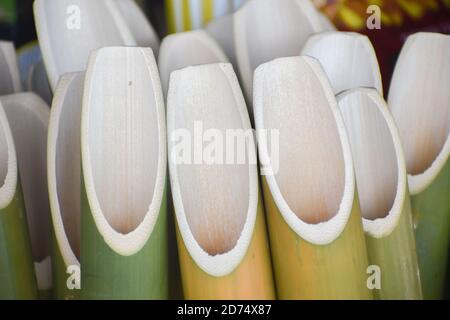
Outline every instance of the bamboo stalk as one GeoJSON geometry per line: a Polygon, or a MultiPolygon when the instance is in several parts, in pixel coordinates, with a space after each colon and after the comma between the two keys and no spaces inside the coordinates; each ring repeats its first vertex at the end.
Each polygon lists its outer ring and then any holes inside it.
{"type": "Polygon", "coordinates": [[[381,76],[378,63],[374,49],[368,37],[357,33],[349,32],[326,32],[310,36],[302,51],[302,55],[310,56],[319,60],[327,75],[335,94],[354,88],[361,87],[375,88],[382,96],[383,90],[381,76]]]}
{"type": "Polygon", "coordinates": [[[44,64],[42,60],[30,66],[27,78],[27,82],[26,89],[33,92],[37,93],[48,105],[51,105],[53,96],[53,94],[49,84],[44,64]]]}
{"type": "Polygon", "coordinates": [[[49,108],[40,97],[33,93],[21,93],[2,97],[1,101],[9,121],[16,148],[17,158],[23,191],[26,212],[31,241],[31,245],[39,296],[43,299],[51,298],[52,286],[50,220],[50,210],[48,200],[46,172],[46,145],[49,114],[49,108]]]}
{"type": "Polygon", "coordinates": [[[65,74],[60,80],[56,89],[51,111],[48,135],[47,151],[48,183],[54,241],[53,246],[53,273],[55,298],[65,300],[80,298],[79,279],[71,268],[80,268],[80,207],[81,173],[80,138],[81,110],[84,80],[84,73],[65,74]],[[72,279],[68,279],[72,275],[76,276],[72,279]]]}
{"type": "Polygon", "coordinates": [[[2,183],[0,186],[0,299],[35,299],[37,295],[36,280],[33,265],[30,242],[23,198],[18,175],[18,167],[15,148],[12,135],[6,115],[0,102],[0,180],[2,183]]]}
{"type": "Polygon", "coordinates": [[[245,102],[231,64],[212,64],[200,66],[190,67],[172,73],[168,101],[168,114],[169,160],[171,184],[177,223],[177,236],[184,295],[188,299],[275,299],[275,294],[262,203],[259,193],[255,146],[245,102]],[[218,141],[216,152],[224,157],[233,156],[233,161],[224,162],[223,159],[196,161],[198,155],[203,154],[203,150],[193,151],[185,161],[176,158],[179,134],[186,133],[182,138],[193,139],[195,145],[204,136],[197,136],[198,125],[210,128],[215,132],[217,139],[223,138],[234,129],[250,135],[243,137],[245,143],[237,147],[246,157],[243,163],[235,163],[233,150],[218,141]],[[254,156],[254,163],[250,162],[252,152],[254,156]]]}
{"type": "Polygon", "coordinates": [[[255,71],[254,103],[256,129],[259,135],[259,153],[262,166],[265,207],[267,212],[271,247],[278,296],[282,299],[372,299],[372,294],[366,285],[368,261],[353,169],[353,164],[347,134],[331,88],[317,60],[307,57],[280,58],[262,65],[255,71]]]}
{"type": "Polygon", "coordinates": [[[389,105],[398,126],[405,153],[414,222],[424,298],[429,299],[441,299],[443,294],[450,238],[450,203],[449,199],[450,189],[450,136],[449,117],[450,99],[448,88],[450,81],[450,36],[430,33],[418,33],[408,38],[400,54],[394,73],[389,94],[389,105]]]}
{"type": "Polygon", "coordinates": [[[75,3],[71,0],[36,0],[33,5],[36,28],[40,47],[52,90],[56,89],[58,79],[65,73],[83,71],[86,67],[89,55],[94,50],[105,46],[122,45],[135,46],[136,42],[117,5],[114,1],[98,0],[100,1],[79,0],[75,3]],[[67,52],[72,52],[68,56],[67,52]]]}
{"type": "Polygon", "coordinates": [[[2,75],[0,83],[0,95],[13,94],[22,91],[22,87],[16,58],[16,53],[13,42],[0,41],[0,74],[2,75]]]}
{"type": "Polygon", "coordinates": [[[90,58],[85,80],[81,127],[82,187],[81,198],[81,249],[82,297],[86,299],[166,299],[168,295],[166,199],[166,139],[164,102],[155,60],[151,49],[131,47],[108,47],[94,52],[90,58]]]}
{"type": "Polygon", "coordinates": [[[248,0],[234,15],[234,29],[236,53],[240,76],[246,97],[251,107],[253,82],[253,75],[256,68],[261,64],[279,57],[297,56],[310,35],[324,30],[321,19],[317,10],[309,0],[248,0]]]}
{"type": "Polygon", "coordinates": [[[178,70],[191,65],[206,64],[222,62],[228,62],[228,59],[223,51],[213,38],[211,38],[204,30],[195,30],[197,31],[192,31],[175,34],[165,37],[161,45],[158,61],[158,65],[159,69],[164,93],[167,94],[169,84],[170,76],[173,71],[178,70]]]}
{"type": "Polygon", "coordinates": [[[397,128],[384,100],[375,89],[363,89],[359,88],[346,91],[338,96],[339,104],[349,136],[355,166],[356,180],[358,188],[369,259],[369,263],[380,268],[381,276],[380,287],[374,290],[375,297],[382,300],[391,299],[399,300],[408,299],[422,299],[422,293],[412,219],[411,206],[407,182],[406,166],[397,128]]]}

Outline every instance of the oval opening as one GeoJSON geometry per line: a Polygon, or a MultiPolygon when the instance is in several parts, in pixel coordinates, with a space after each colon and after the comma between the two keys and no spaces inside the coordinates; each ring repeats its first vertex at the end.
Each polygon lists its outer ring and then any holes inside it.
{"type": "Polygon", "coordinates": [[[153,81],[149,72],[145,55],[140,48],[109,48],[98,51],[90,84],[87,140],[90,156],[88,174],[90,169],[98,203],[103,214],[110,226],[121,234],[128,234],[139,226],[148,212],[152,201],[156,183],[160,147],[159,142],[159,126],[153,81]]]}
{"type": "MultiPolygon", "coordinates": [[[[210,65],[180,70],[175,95],[174,130],[171,135],[182,134],[185,138],[179,141],[187,141],[192,151],[190,161],[176,164],[177,175],[184,213],[193,236],[202,249],[212,256],[228,252],[235,247],[240,237],[246,221],[250,204],[250,185],[249,176],[250,168],[247,156],[242,163],[238,161],[239,153],[243,146],[237,143],[230,148],[228,143],[232,144],[237,134],[241,139],[244,132],[244,123],[236,101],[235,94],[227,77],[220,65],[210,65]],[[196,162],[195,157],[200,155],[195,149],[195,144],[200,141],[203,147],[203,161],[196,162]],[[207,156],[213,157],[223,151],[216,159],[223,159],[223,165],[214,160],[208,161],[207,156]],[[212,151],[215,146],[218,153],[212,151]]],[[[246,154],[248,146],[244,146],[246,154]]]]}
{"type": "Polygon", "coordinates": [[[377,105],[375,101],[364,92],[355,92],[344,96],[340,102],[340,106],[346,126],[351,146],[362,216],[366,219],[373,220],[386,217],[389,213],[394,203],[397,193],[397,189],[399,172],[397,158],[397,154],[391,133],[385,118],[379,108],[386,108],[382,105],[377,105]]]}
{"type": "MultiPolygon", "coordinates": [[[[336,120],[321,82],[309,64],[288,58],[279,60],[275,63],[268,64],[262,92],[262,113],[264,121],[263,126],[269,132],[279,132],[279,154],[270,150],[269,154],[272,164],[278,163],[275,173],[275,180],[282,195],[288,205],[298,218],[307,223],[314,224],[327,221],[337,214],[343,197],[345,181],[345,166],[342,146],[336,120]]],[[[271,145],[269,150],[277,146],[271,145]]]]}

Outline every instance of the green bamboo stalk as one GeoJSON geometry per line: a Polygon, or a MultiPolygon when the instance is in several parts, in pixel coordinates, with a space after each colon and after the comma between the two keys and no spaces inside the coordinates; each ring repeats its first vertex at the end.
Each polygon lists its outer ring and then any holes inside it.
{"type": "Polygon", "coordinates": [[[23,198],[18,173],[15,149],[11,131],[2,106],[0,105],[0,174],[5,173],[5,177],[0,177],[1,184],[0,187],[0,299],[37,299],[37,293],[36,280],[33,265],[30,242],[23,198]]]}
{"type": "Polygon", "coordinates": [[[81,188],[81,279],[83,299],[168,299],[168,293],[166,167],[167,162],[164,101],[155,59],[150,49],[131,47],[107,47],[94,52],[90,58],[85,79],[82,113],[81,140],[82,183],[81,188]],[[125,184],[119,194],[110,186],[119,183],[125,184]],[[153,192],[149,192],[151,182],[154,187],[153,192]],[[135,181],[142,178],[152,178],[147,180],[135,181]],[[140,206],[145,199],[145,208],[140,206]],[[154,153],[148,152],[148,148],[152,148],[154,153]],[[148,168],[152,170],[150,176],[148,168]]]}
{"type": "Polygon", "coordinates": [[[356,175],[361,204],[362,213],[370,264],[380,268],[381,287],[374,290],[375,297],[379,299],[422,299],[422,294],[412,219],[410,199],[408,189],[406,167],[397,127],[382,97],[373,89],[358,88],[344,92],[338,96],[339,105],[348,131],[354,159],[356,175]]]}
{"type": "Polygon", "coordinates": [[[49,299],[52,295],[51,259],[50,210],[48,200],[46,172],[46,147],[49,112],[49,108],[41,98],[32,92],[8,95],[0,98],[9,121],[16,148],[21,183],[23,190],[24,202],[26,211],[35,271],[38,289],[39,299],[49,299]]]}
{"type": "Polygon", "coordinates": [[[80,295],[78,272],[79,265],[80,229],[80,204],[81,200],[80,189],[81,170],[80,165],[81,158],[80,153],[80,139],[81,109],[84,80],[84,73],[73,73],[62,76],[55,91],[50,118],[47,148],[47,170],[53,233],[53,246],[52,250],[53,262],[53,273],[55,298],[64,300],[77,299],[80,295]]]}
{"type": "Polygon", "coordinates": [[[447,85],[450,81],[450,35],[419,32],[408,37],[399,56],[393,75],[389,92],[389,106],[398,126],[406,159],[408,179],[416,238],[424,299],[442,299],[449,246],[450,212],[450,171],[449,167],[450,147],[450,139],[448,121],[450,102],[447,85]]]}
{"type": "Polygon", "coordinates": [[[431,183],[426,189],[416,194],[411,195],[412,209],[416,228],[415,232],[422,280],[424,297],[427,299],[441,299],[444,291],[446,272],[448,261],[448,257],[450,237],[450,162],[449,152],[447,152],[445,164],[431,183]]]}
{"type": "Polygon", "coordinates": [[[179,161],[173,155],[177,153],[177,144],[173,138],[182,130],[193,130],[189,132],[196,140],[195,123],[204,122],[206,126],[217,129],[225,137],[231,130],[236,129],[253,137],[250,122],[243,95],[231,64],[220,63],[188,67],[172,73],[167,105],[169,152],[172,156],[169,161],[172,192],[177,224],[177,241],[184,297],[188,299],[275,299],[275,294],[262,201],[259,191],[259,184],[256,163],[247,159],[256,159],[256,150],[254,141],[245,136],[237,135],[237,140],[245,139],[243,144],[238,146],[238,153],[247,155],[245,163],[221,162],[233,155],[230,147],[223,148],[231,141],[223,142],[222,146],[216,145],[224,157],[213,163],[205,161],[198,163],[179,161]],[[185,103],[194,100],[195,104],[185,103]]]}

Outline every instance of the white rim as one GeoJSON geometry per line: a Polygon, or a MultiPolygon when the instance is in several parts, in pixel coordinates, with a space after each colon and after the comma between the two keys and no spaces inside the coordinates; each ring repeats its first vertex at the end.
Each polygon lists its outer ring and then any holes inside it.
{"type": "Polygon", "coordinates": [[[387,107],[387,104],[375,89],[356,88],[347,91],[337,96],[339,103],[352,94],[361,93],[366,95],[371,99],[387,125],[395,151],[395,155],[397,167],[397,183],[395,199],[386,217],[373,220],[362,217],[364,229],[364,231],[374,238],[380,238],[385,237],[392,233],[398,223],[405,205],[405,201],[408,197],[407,192],[407,179],[406,166],[399,134],[394,120],[387,107]]]}
{"type": "Polygon", "coordinates": [[[7,170],[6,175],[4,181],[0,181],[0,209],[4,209],[9,206],[15,194],[17,186],[18,172],[16,154],[15,147],[12,135],[9,124],[1,102],[0,104],[0,133],[4,138],[6,142],[7,150],[7,170]]]}
{"type": "MultiPolygon", "coordinates": [[[[346,227],[348,221],[353,208],[353,204],[355,195],[355,185],[354,170],[349,142],[344,123],[335,98],[325,74],[320,65],[315,59],[303,56],[302,57],[284,58],[280,58],[268,63],[263,64],[256,69],[255,74],[254,100],[255,122],[257,130],[265,129],[263,114],[263,94],[262,90],[266,69],[270,64],[278,61],[298,59],[308,64],[315,74],[322,85],[326,97],[330,104],[330,108],[335,119],[338,132],[340,138],[345,168],[345,184],[341,202],[337,214],[327,221],[316,224],[310,224],[303,221],[293,212],[284,198],[276,180],[275,175],[267,175],[266,180],[275,203],[283,218],[292,230],[305,240],[311,243],[319,245],[325,245],[330,243],[337,239],[346,227]]],[[[269,153],[267,147],[267,138],[263,135],[258,139],[259,153],[262,163],[266,163],[270,171],[271,169],[269,153]]]]}
{"type": "MultiPolygon", "coordinates": [[[[188,223],[184,209],[181,194],[181,190],[178,178],[177,165],[169,160],[170,175],[171,181],[172,193],[179,230],[188,252],[199,267],[206,273],[216,277],[222,277],[228,275],[236,269],[245,256],[251,241],[254,231],[257,213],[258,203],[258,175],[256,166],[249,165],[249,204],[246,219],[240,236],[234,248],[225,253],[212,256],[204,250],[196,240],[188,223]]],[[[234,94],[236,105],[241,116],[242,125],[244,129],[251,129],[250,121],[243,96],[232,67],[231,64],[216,64],[207,66],[195,67],[200,68],[214,66],[220,67],[228,80],[231,88],[234,94]]],[[[168,137],[175,129],[175,117],[176,107],[169,102],[173,100],[173,90],[170,89],[168,99],[168,137]]],[[[179,75],[183,70],[173,72],[171,81],[175,81],[179,75]]],[[[169,138],[169,151],[174,147],[174,143],[169,138]]]]}
{"type": "Polygon", "coordinates": [[[158,219],[164,192],[166,179],[166,164],[167,160],[166,149],[166,135],[164,102],[161,85],[155,60],[151,49],[139,48],[125,48],[129,50],[140,50],[146,61],[146,66],[148,69],[154,90],[154,98],[156,110],[158,130],[158,146],[159,150],[154,192],[150,204],[149,208],[144,218],[137,228],[127,234],[123,234],[116,231],[109,223],[103,213],[97,197],[92,173],[90,149],[89,146],[89,123],[90,107],[89,105],[93,75],[96,71],[95,65],[98,54],[103,50],[115,49],[112,47],[96,50],[91,55],[86,73],[83,100],[81,134],[82,168],[88,202],[92,213],[93,218],[99,232],[104,239],[108,246],[120,255],[129,256],[134,254],[141,250],[151,236],[154,227],[158,219]]]}
{"type": "Polygon", "coordinates": [[[48,132],[48,146],[47,150],[48,176],[49,199],[50,203],[52,220],[57,244],[61,254],[65,266],[80,265],[79,261],[71,247],[65,228],[62,216],[57,187],[56,163],[58,136],[60,131],[61,115],[63,111],[65,97],[71,85],[76,79],[78,77],[83,77],[85,73],[70,73],[62,76],[57,86],[50,115],[50,120],[48,132]]]}

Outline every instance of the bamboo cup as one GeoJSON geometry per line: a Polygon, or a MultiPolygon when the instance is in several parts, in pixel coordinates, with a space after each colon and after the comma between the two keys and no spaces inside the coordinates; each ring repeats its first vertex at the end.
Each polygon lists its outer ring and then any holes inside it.
{"type": "Polygon", "coordinates": [[[16,158],[16,152],[12,135],[8,121],[4,112],[3,107],[0,102],[0,179],[1,183],[0,188],[0,299],[33,299],[37,298],[37,290],[32,255],[25,210],[18,172],[18,166],[16,158]]]}
{"type": "Polygon", "coordinates": [[[31,242],[32,253],[36,276],[39,297],[43,299],[51,298],[52,290],[51,247],[51,238],[50,233],[51,227],[46,174],[46,146],[49,115],[49,107],[40,97],[33,93],[21,93],[1,97],[1,101],[8,119],[16,148],[17,160],[19,168],[21,185],[23,189],[24,200],[31,242]]]}
{"type": "Polygon", "coordinates": [[[82,298],[87,299],[166,299],[168,295],[166,202],[166,145],[165,114],[162,90],[156,65],[151,49],[134,47],[107,47],[94,52],[91,56],[86,74],[83,99],[81,133],[82,185],[81,190],[81,242],[82,298]]]}
{"type": "Polygon", "coordinates": [[[367,276],[368,260],[358,200],[349,142],[336,100],[324,72],[316,60],[308,57],[294,57],[277,59],[262,65],[255,71],[254,100],[256,129],[259,135],[259,155],[262,166],[265,207],[267,212],[271,247],[278,296],[282,299],[371,299],[372,295],[367,286],[367,276]]]}
{"type": "Polygon", "coordinates": [[[49,194],[53,231],[53,270],[54,294],[56,299],[67,300],[80,298],[81,281],[80,262],[80,237],[81,169],[80,140],[81,110],[84,80],[84,73],[64,74],[57,85],[51,111],[48,136],[47,161],[47,169],[49,194]]]}
{"type": "Polygon", "coordinates": [[[397,128],[384,100],[375,89],[365,89],[359,88],[343,92],[337,97],[348,133],[352,151],[362,215],[370,264],[380,269],[379,279],[373,281],[379,281],[379,286],[375,287],[374,294],[376,298],[401,300],[408,299],[422,299],[422,294],[412,219],[411,207],[407,181],[406,166],[397,128]]]}
{"type": "Polygon", "coordinates": [[[374,49],[368,37],[357,33],[349,32],[326,32],[313,35],[309,38],[304,47],[301,54],[316,58],[322,65],[333,88],[335,94],[354,88],[361,87],[375,88],[382,96],[383,90],[381,76],[377,59],[374,49]]]}
{"type": "Polygon", "coordinates": [[[443,294],[449,247],[450,213],[450,104],[449,84],[450,78],[450,36],[436,33],[417,33],[408,38],[400,54],[391,83],[388,102],[399,129],[401,139],[405,154],[416,234],[416,238],[422,282],[424,299],[441,299],[443,294]]]}
{"type": "Polygon", "coordinates": [[[212,64],[186,68],[172,73],[168,98],[168,116],[169,162],[172,193],[176,215],[178,248],[184,295],[188,299],[271,299],[275,298],[269,250],[262,203],[259,193],[255,148],[250,122],[241,90],[231,64],[212,64]],[[210,148],[198,149],[198,142],[202,142],[203,136],[202,128],[206,129],[205,136],[213,139],[210,148]],[[233,140],[223,141],[228,134],[244,143],[236,146],[224,147],[233,140]],[[197,146],[193,153],[183,149],[190,140],[197,146]],[[254,162],[250,161],[252,153],[254,162]]]}

